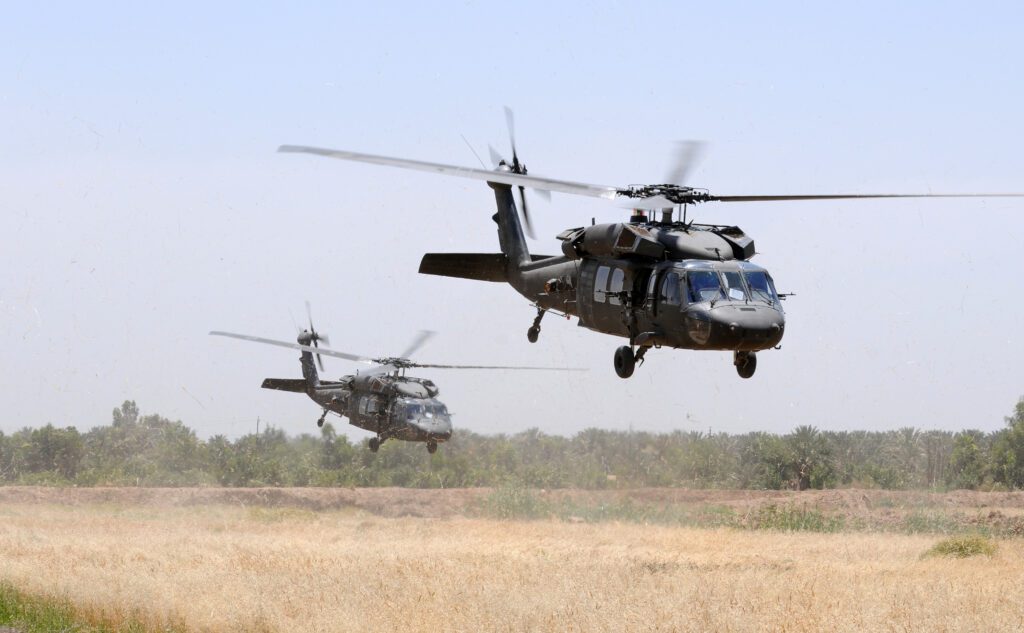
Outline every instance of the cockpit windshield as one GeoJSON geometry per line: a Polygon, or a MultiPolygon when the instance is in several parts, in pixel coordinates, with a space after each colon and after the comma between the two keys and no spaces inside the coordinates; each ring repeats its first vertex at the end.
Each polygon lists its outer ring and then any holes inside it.
{"type": "Polygon", "coordinates": [[[401,403],[406,419],[411,420],[422,418],[432,418],[436,416],[446,416],[449,414],[445,404],[435,400],[424,400],[420,401],[404,400],[401,403]]]}
{"type": "Polygon", "coordinates": [[[743,301],[747,299],[747,294],[742,282],[740,273],[735,271],[724,271],[723,276],[725,283],[725,293],[729,300],[738,301],[743,301]]]}
{"type": "Polygon", "coordinates": [[[718,300],[723,297],[721,283],[717,272],[708,270],[690,270],[687,275],[690,302],[695,303],[706,301],[718,300]]]}
{"type": "Polygon", "coordinates": [[[773,305],[778,302],[778,297],[773,284],[766,272],[762,271],[745,271],[744,276],[751,293],[751,298],[756,301],[763,301],[773,305]]]}

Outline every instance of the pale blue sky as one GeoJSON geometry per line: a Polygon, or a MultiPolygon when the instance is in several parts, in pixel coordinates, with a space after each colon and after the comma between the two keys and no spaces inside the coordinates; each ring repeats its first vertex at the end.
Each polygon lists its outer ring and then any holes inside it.
{"type": "MultiPolygon", "coordinates": [[[[145,410],[181,419],[206,435],[247,433],[258,416],[293,433],[315,430],[316,406],[302,397],[259,390],[263,376],[299,376],[294,353],[205,336],[213,328],[290,339],[308,297],[335,347],[362,354],[396,354],[421,327],[440,333],[419,355],[424,361],[581,365],[592,369],[585,377],[432,373],[460,426],[487,433],[538,427],[564,434],[587,427],[785,432],[800,423],[831,429],[998,427],[1024,389],[1020,244],[1024,229],[1024,202],[1008,200],[805,203],[704,206],[701,220],[737,223],[755,238],[762,263],[793,298],[783,350],[763,354],[753,380],[738,380],[726,354],[658,350],[628,383],[613,376],[610,357],[618,341],[548,317],[538,345],[525,343],[533,310],[510,288],[414,274],[425,251],[496,251],[492,194],[483,184],[273,152],[281,143],[310,144],[475,166],[461,133],[485,156],[487,143],[506,150],[502,105],[516,109],[520,152],[534,174],[615,185],[661,180],[675,139],[704,138],[710,148],[692,183],[722,194],[1024,190],[1024,77],[1020,3],[807,4],[547,4],[495,3],[312,6],[186,3],[162,10],[122,4],[7,7],[0,31],[0,119],[5,138],[0,157],[0,339],[3,351],[0,431],[50,422],[88,427],[108,421],[110,408],[131,397],[145,410]]],[[[555,234],[564,228],[623,217],[621,208],[559,195],[533,204],[539,238],[533,252],[558,252],[555,234]]],[[[356,369],[340,361],[327,365],[330,376],[356,369]]]]}

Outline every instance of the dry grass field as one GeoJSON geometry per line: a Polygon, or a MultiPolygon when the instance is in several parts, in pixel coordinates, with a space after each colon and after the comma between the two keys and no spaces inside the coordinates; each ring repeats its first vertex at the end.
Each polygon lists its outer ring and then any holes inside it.
{"type": "MultiPolygon", "coordinates": [[[[996,554],[962,559],[922,556],[942,535],[862,531],[830,533],[786,532],[610,522],[590,523],[557,520],[507,521],[464,517],[461,509],[482,493],[474,491],[298,491],[319,503],[282,503],[281,491],[93,491],[14,488],[0,490],[0,579],[31,595],[68,599],[85,619],[115,623],[132,618],[156,629],[169,625],[196,631],[766,631],[1014,631],[1024,629],[1024,539],[998,538],[996,554]],[[406,503],[412,516],[390,516],[359,505],[323,502],[338,495],[406,503]]],[[[1020,501],[1011,497],[992,500],[1009,513],[1020,501]]]]}

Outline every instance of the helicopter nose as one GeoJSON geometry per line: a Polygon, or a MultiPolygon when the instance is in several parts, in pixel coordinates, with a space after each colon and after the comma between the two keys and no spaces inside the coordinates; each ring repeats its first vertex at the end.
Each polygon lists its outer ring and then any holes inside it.
{"type": "Polygon", "coordinates": [[[452,426],[449,416],[436,415],[430,418],[421,418],[416,420],[414,424],[423,434],[433,439],[446,440],[450,438],[452,433],[452,426]]]}
{"type": "Polygon", "coordinates": [[[712,312],[717,338],[722,346],[739,349],[764,349],[776,346],[782,339],[785,327],[784,316],[780,311],[768,306],[729,306],[712,312]]]}

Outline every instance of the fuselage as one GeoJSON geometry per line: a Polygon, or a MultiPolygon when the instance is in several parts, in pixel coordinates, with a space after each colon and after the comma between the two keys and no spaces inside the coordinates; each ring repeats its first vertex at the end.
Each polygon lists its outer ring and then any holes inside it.
{"type": "Polygon", "coordinates": [[[439,392],[432,382],[428,380],[386,373],[382,374],[347,375],[338,381],[322,381],[307,387],[306,394],[322,407],[349,419],[351,425],[377,434],[381,438],[428,442],[443,442],[449,440],[452,434],[451,418],[446,406],[436,398],[439,392]]]}
{"type": "Polygon", "coordinates": [[[649,261],[637,258],[586,255],[578,259],[555,257],[537,260],[520,268],[517,278],[509,281],[522,295],[534,301],[542,308],[578,317],[580,326],[599,332],[627,338],[637,344],[699,350],[758,351],[780,345],[785,329],[785,316],[771,276],[764,268],[746,261],[696,259],[649,261]]]}

